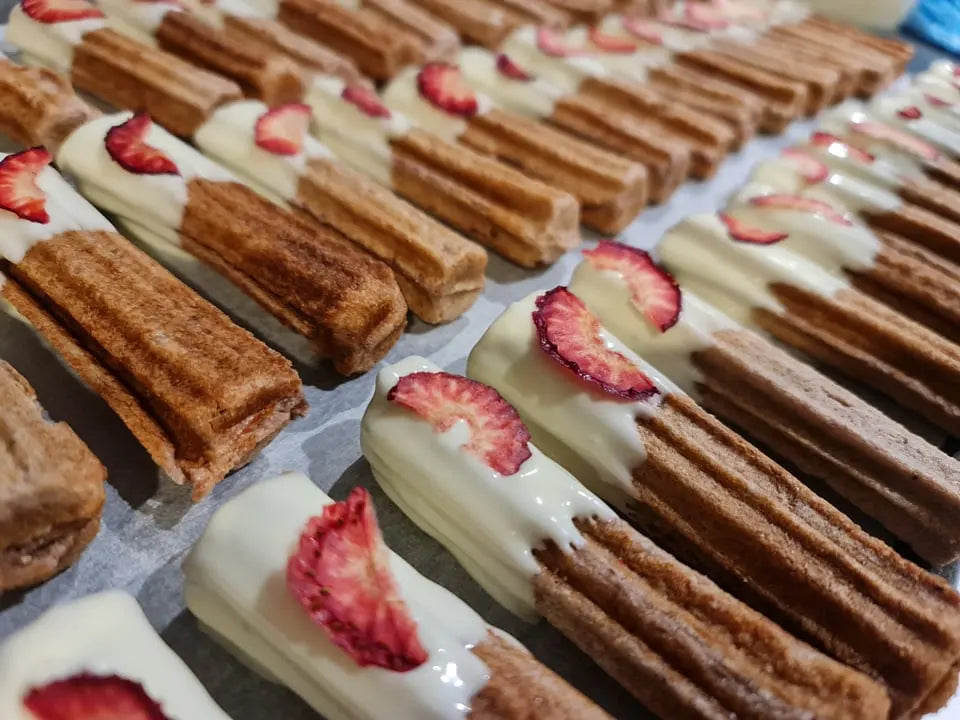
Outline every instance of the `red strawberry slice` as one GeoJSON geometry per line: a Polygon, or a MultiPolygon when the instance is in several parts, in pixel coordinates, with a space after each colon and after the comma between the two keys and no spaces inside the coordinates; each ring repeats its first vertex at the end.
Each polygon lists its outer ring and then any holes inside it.
{"type": "Polygon", "coordinates": [[[944,100],[940,97],[930,93],[925,93],[924,97],[925,97],[926,102],[935,107],[949,107],[954,103],[944,100]]]}
{"type": "Polygon", "coordinates": [[[728,28],[730,23],[724,16],[723,12],[708,4],[699,2],[687,2],[685,6],[685,16],[688,22],[707,29],[708,30],[718,30],[728,28]]]}
{"type": "Polygon", "coordinates": [[[752,197],[749,201],[751,205],[762,208],[781,210],[788,210],[815,214],[821,216],[825,219],[844,226],[852,226],[853,222],[844,214],[828,203],[818,200],[797,195],[785,194],[773,194],[769,195],[752,197]]]}
{"type": "Polygon", "coordinates": [[[552,359],[587,383],[597,386],[609,395],[628,400],[638,400],[650,397],[660,392],[652,380],[630,359],[607,346],[600,334],[602,327],[580,299],[564,287],[557,287],[538,298],[533,316],[541,348],[552,359]]]}
{"type": "Polygon", "coordinates": [[[853,130],[872,138],[888,142],[909,153],[930,161],[935,161],[940,157],[940,153],[935,147],[915,136],[892,126],[881,123],[865,121],[850,124],[853,130]]]}
{"type": "Polygon", "coordinates": [[[830,171],[827,165],[812,155],[799,149],[788,148],[783,151],[783,156],[789,158],[797,168],[800,174],[808,184],[815,184],[825,181],[830,175],[830,171]]]}
{"type": "Polygon", "coordinates": [[[584,54],[582,48],[575,47],[569,43],[560,32],[547,28],[541,28],[537,30],[537,46],[542,53],[551,57],[571,57],[584,54]]]}
{"type": "Polygon", "coordinates": [[[610,270],[620,273],[630,289],[633,305],[661,332],[665,332],[674,326],[680,318],[682,307],[682,295],[679,286],[672,275],[657,265],[647,252],[615,241],[602,240],[596,249],[585,251],[584,255],[592,266],[600,270],[610,270]]]}
{"type": "Polygon", "coordinates": [[[827,133],[817,131],[811,137],[811,143],[817,147],[829,147],[835,144],[842,146],[847,154],[847,157],[863,164],[870,164],[875,162],[875,156],[842,140],[842,139],[834,135],[827,133]]]}
{"type": "Polygon", "coordinates": [[[316,625],[323,629],[332,642],[343,650],[361,667],[375,666],[398,672],[406,672],[422,665],[430,657],[419,641],[416,622],[400,595],[389,565],[388,551],[383,542],[369,493],[364,488],[355,488],[346,501],[325,506],[322,515],[310,519],[287,566],[287,585],[290,592],[316,625]]]}
{"type": "Polygon", "coordinates": [[[530,435],[515,409],[504,400],[493,388],[463,377],[442,372],[419,372],[404,376],[388,394],[388,400],[411,410],[429,422],[437,432],[444,433],[461,420],[470,426],[470,442],[463,448],[503,476],[514,475],[531,455],[529,448],[530,435]]]}
{"type": "Polygon", "coordinates": [[[595,26],[590,28],[588,33],[590,41],[599,49],[606,53],[615,54],[630,54],[636,52],[639,48],[638,44],[628,39],[623,38],[604,32],[599,28],[595,26]]]}
{"type": "Polygon", "coordinates": [[[126,121],[109,129],[105,138],[105,146],[112,159],[128,171],[135,174],[158,175],[167,174],[178,175],[179,171],[176,165],[163,151],[146,144],[144,140],[152,125],[152,121],[149,115],[142,113],[133,116],[126,121]]]}
{"type": "Polygon", "coordinates": [[[718,216],[726,227],[731,238],[737,241],[753,244],[762,245],[771,245],[783,241],[789,237],[788,233],[774,232],[769,232],[759,228],[749,226],[733,217],[721,212],[718,216]]]}
{"type": "Polygon", "coordinates": [[[641,18],[628,17],[623,19],[622,23],[625,30],[636,38],[655,45],[664,45],[664,40],[663,35],[655,24],[645,19],[641,18]]]}
{"type": "Polygon", "coordinates": [[[347,85],[341,93],[341,97],[348,102],[354,105],[367,115],[376,118],[388,119],[392,117],[391,111],[382,103],[376,93],[370,88],[360,85],[347,85]]]}
{"type": "Polygon", "coordinates": [[[496,57],[496,67],[500,74],[511,79],[521,81],[532,81],[534,76],[522,68],[511,59],[508,55],[501,53],[496,57]]]}
{"type": "Polygon", "coordinates": [[[257,146],[276,155],[293,156],[302,152],[310,121],[310,106],[300,103],[289,103],[272,108],[261,115],[256,121],[254,135],[257,146]]]}
{"type": "Polygon", "coordinates": [[[27,16],[36,21],[46,24],[53,24],[63,22],[104,17],[103,13],[96,7],[85,0],[23,0],[21,4],[22,9],[27,16]]]}
{"type": "Polygon", "coordinates": [[[23,701],[24,706],[36,720],[169,720],[157,703],[149,697],[140,684],[118,676],[98,676],[84,673],[31,689],[23,701]]]}
{"type": "Polygon", "coordinates": [[[471,117],[477,114],[479,107],[477,98],[473,90],[466,82],[457,66],[441,62],[427,63],[420,71],[417,80],[420,94],[437,108],[451,115],[471,117]]]}
{"type": "Polygon", "coordinates": [[[917,106],[910,106],[898,110],[897,115],[903,119],[912,121],[913,120],[921,119],[923,115],[922,111],[917,106]]]}
{"type": "Polygon", "coordinates": [[[42,224],[48,223],[50,219],[45,207],[46,196],[36,183],[37,176],[52,161],[49,153],[44,147],[35,147],[28,150],[6,156],[0,163],[0,208],[10,211],[25,220],[42,224]]]}

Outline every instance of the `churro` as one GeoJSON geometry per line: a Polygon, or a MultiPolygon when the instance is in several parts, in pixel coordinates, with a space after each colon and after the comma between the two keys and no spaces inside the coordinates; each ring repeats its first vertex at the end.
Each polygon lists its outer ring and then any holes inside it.
{"type": "MultiPolygon", "coordinates": [[[[941,707],[955,688],[960,657],[960,597],[947,583],[904,560],[725,427],[637,357],[598,322],[575,295],[561,288],[514,303],[490,328],[468,358],[468,376],[493,387],[517,409],[537,445],[597,493],[626,513],[645,535],[798,636],[882,683],[891,696],[893,717],[908,717],[941,707]]],[[[715,273],[727,268],[705,263],[715,273]]]]}
{"type": "Polygon", "coordinates": [[[426,579],[384,545],[369,494],[357,487],[344,502],[335,503],[301,474],[289,474],[256,484],[218,510],[184,565],[186,605],[212,634],[298,694],[318,713],[331,720],[390,716],[399,720],[468,715],[479,720],[541,718],[605,720],[608,715],[533,658],[518,642],[487,624],[457,597],[426,579]]]}
{"type": "Polygon", "coordinates": [[[660,717],[708,718],[727,713],[744,718],[768,718],[775,713],[812,712],[819,717],[883,717],[889,705],[884,691],[872,681],[812,651],[635,532],[606,505],[535,447],[515,410],[490,387],[443,371],[423,358],[412,357],[381,371],[374,396],[362,422],[361,445],[379,483],[412,520],[444,545],[501,604],[527,619],[546,618],[660,717]]]}
{"type": "MultiPolygon", "coordinates": [[[[106,471],[90,450],[68,425],[46,419],[32,386],[7,363],[0,361],[0,495],[3,501],[4,515],[0,530],[0,593],[37,584],[48,579],[73,564],[98,532],[105,498],[104,485],[106,471]]],[[[0,274],[0,298],[5,280],[0,274]]]]}

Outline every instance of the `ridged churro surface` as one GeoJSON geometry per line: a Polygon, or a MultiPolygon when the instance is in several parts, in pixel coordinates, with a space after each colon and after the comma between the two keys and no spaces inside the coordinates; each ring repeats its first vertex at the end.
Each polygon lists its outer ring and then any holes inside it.
{"type": "Polygon", "coordinates": [[[960,512],[960,463],[853,394],[755,334],[745,330],[728,330],[715,334],[713,346],[694,355],[694,361],[703,378],[697,387],[699,398],[706,409],[776,452],[802,471],[827,483],[832,489],[906,541],[924,559],[939,566],[960,557],[960,531],[955,520],[960,512]]]}
{"type": "Polygon", "coordinates": [[[189,198],[180,232],[185,248],[227,276],[290,328],[310,339],[321,356],[330,358],[339,371],[349,375],[369,369],[396,342],[406,323],[406,306],[392,271],[382,262],[365,253],[335,231],[301,219],[275,205],[241,184],[194,179],[188,181],[189,198]]]}
{"type": "MultiPolygon", "coordinates": [[[[114,106],[137,112],[147,112],[174,134],[189,138],[207,119],[216,107],[241,97],[240,88],[229,80],[199,68],[165,52],[137,42],[108,28],[86,34],[75,50],[71,78],[76,88],[114,106]]],[[[169,12],[168,16],[182,14],[169,12]]]]}
{"type": "Polygon", "coordinates": [[[656,415],[637,424],[647,452],[646,462],[634,471],[632,516],[642,531],[680,559],[694,566],[791,632],[883,683],[891,695],[894,717],[912,716],[949,685],[955,685],[960,654],[960,596],[944,581],[907,562],[881,542],[865,534],[859,527],[687,398],[669,394],[656,415]]]}
{"type": "Polygon", "coordinates": [[[77,373],[110,404],[150,453],[157,464],[175,481],[192,483],[196,498],[205,494],[305,408],[300,381],[288,361],[236,325],[119,235],[101,232],[68,232],[33,247],[22,262],[7,269],[24,294],[9,298],[77,373]]]}

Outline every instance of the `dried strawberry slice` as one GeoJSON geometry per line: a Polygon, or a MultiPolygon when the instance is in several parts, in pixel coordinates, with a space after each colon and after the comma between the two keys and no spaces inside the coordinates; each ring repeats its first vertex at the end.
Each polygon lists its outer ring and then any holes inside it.
{"type": "Polygon", "coordinates": [[[680,318],[682,307],[682,296],[680,288],[673,276],[656,264],[647,252],[615,241],[602,240],[596,248],[583,253],[590,264],[600,270],[610,270],[620,273],[630,289],[633,305],[661,332],[665,332],[674,326],[680,318]]]}
{"type": "Polygon", "coordinates": [[[23,701],[24,706],[36,720],[169,720],[158,703],[149,697],[142,685],[116,675],[100,676],[84,673],[31,689],[23,701]]]}
{"type": "Polygon", "coordinates": [[[575,374],[580,379],[603,390],[607,394],[627,400],[641,400],[657,394],[659,390],[650,378],[630,359],[610,347],[601,336],[602,327],[580,299],[564,287],[557,287],[538,298],[533,316],[541,348],[552,359],[575,374]]]}
{"type": "Polygon", "coordinates": [[[46,196],[36,183],[38,175],[52,161],[49,153],[44,147],[36,147],[10,155],[0,160],[0,208],[12,212],[22,219],[46,225],[50,219],[45,207],[46,196]]]}
{"type": "Polygon", "coordinates": [[[478,99],[472,88],[466,83],[458,67],[447,63],[434,62],[426,64],[420,71],[417,80],[420,94],[437,108],[449,114],[466,117],[473,117],[479,110],[478,99]]]}
{"type": "Polygon", "coordinates": [[[575,47],[567,42],[563,35],[559,32],[549,28],[538,28],[536,36],[537,46],[542,53],[551,57],[571,57],[584,54],[582,48],[575,47]]]}
{"type": "Polygon", "coordinates": [[[309,125],[311,109],[308,105],[300,103],[289,103],[269,109],[258,118],[255,125],[254,137],[257,146],[276,155],[289,156],[297,155],[302,152],[309,125]]]}
{"type": "Polygon", "coordinates": [[[875,156],[842,140],[842,139],[834,135],[827,133],[817,131],[811,137],[811,143],[817,147],[829,147],[836,144],[842,146],[849,158],[864,164],[872,164],[876,160],[875,156]]]}
{"type": "Polygon", "coordinates": [[[391,118],[391,112],[380,100],[376,93],[369,88],[361,85],[347,85],[341,93],[341,97],[348,102],[354,105],[367,115],[371,117],[385,119],[391,118]]]}
{"type": "Polygon", "coordinates": [[[855,131],[872,138],[892,143],[900,149],[929,161],[936,161],[940,156],[939,150],[912,134],[882,123],[866,121],[852,123],[851,128],[855,131]]]}
{"type": "Polygon", "coordinates": [[[602,31],[599,27],[594,26],[589,29],[588,35],[590,40],[594,45],[605,53],[614,54],[630,54],[636,52],[639,46],[634,42],[628,39],[619,37],[602,31]]]}
{"type": "Polygon", "coordinates": [[[664,38],[662,33],[654,23],[642,18],[629,17],[623,19],[622,23],[625,30],[636,38],[655,45],[664,45],[664,38]]]}
{"type": "Polygon", "coordinates": [[[917,120],[923,118],[923,113],[920,108],[913,106],[898,109],[897,113],[899,117],[908,120],[917,120]]]}
{"type": "Polygon", "coordinates": [[[311,518],[301,536],[297,550],[289,559],[287,569],[288,590],[315,623],[361,667],[375,666],[398,672],[406,672],[422,665],[430,657],[419,641],[416,622],[400,595],[389,565],[388,552],[383,542],[369,493],[364,488],[355,488],[346,501],[330,504],[324,508],[322,515],[311,518]]]}
{"type": "Polygon", "coordinates": [[[822,182],[830,177],[830,171],[828,166],[823,162],[807,152],[793,148],[788,148],[783,151],[783,156],[789,158],[797,168],[800,174],[808,184],[816,184],[822,182]]]}
{"type": "Polygon", "coordinates": [[[157,175],[166,174],[179,175],[179,170],[172,160],[162,151],[145,143],[144,140],[153,124],[149,115],[142,113],[133,116],[126,121],[109,129],[105,138],[105,146],[111,157],[127,171],[137,174],[157,175]]]}
{"type": "Polygon", "coordinates": [[[954,104],[945,100],[938,96],[931,93],[925,93],[924,96],[926,102],[931,105],[935,107],[941,108],[945,107],[949,107],[954,104]]]}
{"type": "Polygon", "coordinates": [[[532,81],[534,76],[522,68],[511,59],[508,55],[501,53],[496,57],[496,67],[499,73],[511,79],[521,81],[532,81]]]}
{"type": "Polygon", "coordinates": [[[761,245],[773,245],[790,237],[787,233],[766,231],[760,228],[750,226],[727,214],[721,213],[717,215],[726,227],[731,238],[740,242],[761,245]]]}
{"type": "Polygon", "coordinates": [[[809,213],[818,215],[829,221],[846,226],[852,226],[853,222],[844,214],[826,202],[798,195],[786,194],[771,194],[767,195],[754,197],[749,200],[750,204],[754,206],[768,209],[785,210],[809,213]]]}
{"type": "Polygon", "coordinates": [[[461,420],[470,426],[470,442],[463,448],[503,476],[514,475],[531,456],[529,447],[530,435],[515,409],[502,398],[494,389],[473,380],[443,372],[419,372],[404,376],[388,394],[388,400],[411,410],[429,422],[437,432],[444,433],[461,420]]]}
{"type": "Polygon", "coordinates": [[[21,4],[22,9],[27,16],[36,21],[46,24],[53,24],[63,22],[104,17],[103,13],[96,7],[85,0],[23,0],[21,4]]]}

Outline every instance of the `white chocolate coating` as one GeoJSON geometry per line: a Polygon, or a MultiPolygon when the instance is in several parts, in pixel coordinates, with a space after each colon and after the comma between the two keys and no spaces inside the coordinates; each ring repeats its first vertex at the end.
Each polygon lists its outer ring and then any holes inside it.
{"type": "Polygon", "coordinates": [[[576,93],[584,81],[592,77],[601,78],[609,74],[605,67],[594,58],[587,56],[553,57],[541,51],[537,41],[537,29],[532,26],[522,26],[513,32],[503,44],[502,50],[527,71],[550,82],[556,86],[566,95],[576,93]]]}
{"type": "Polygon", "coordinates": [[[386,187],[392,186],[393,153],[389,141],[407,133],[411,125],[410,121],[395,111],[390,119],[370,117],[353,104],[341,98],[347,83],[335,76],[317,76],[313,80],[305,100],[313,112],[313,128],[317,136],[335,155],[386,187]]]}
{"type": "MultiPolygon", "coordinates": [[[[866,271],[873,267],[881,247],[879,239],[870,229],[850,216],[846,216],[847,224],[837,222],[824,213],[763,206],[751,203],[751,199],[778,192],[772,188],[750,185],[726,209],[726,214],[750,226],[769,232],[789,233],[788,238],[778,243],[780,247],[803,256],[839,278],[846,278],[845,270],[866,271]]],[[[830,204],[838,213],[842,213],[842,207],[830,204]]]]}
{"type": "Polygon", "coordinates": [[[400,594],[417,622],[420,641],[430,658],[423,665],[402,674],[377,667],[361,668],[318,627],[286,588],[286,564],[310,518],[321,514],[331,500],[302,474],[291,473],[253,485],[219,509],[184,564],[186,604],[199,619],[269,678],[285,684],[329,720],[378,720],[387,716],[399,720],[456,719],[468,714],[470,700],[489,681],[487,667],[468,650],[483,639],[488,629],[480,617],[452,594],[423,577],[393,552],[388,558],[400,594]]]}
{"type": "Polygon", "coordinates": [[[775,159],[762,162],[756,166],[751,176],[751,181],[757,185],[766,186],[780,192],[799,194],[820,200],[830,205],[856,213],[869,212],[879,213],[895,211],[902,206],[902,201],[896,194],[844,172],[831,172],[827,178],[820,182],[810,183],[802,175],[797,161],[788,156],[782,156],[775,159]]]}
{"type": "Polygon", "coordinates": [[[83,673],[105,676],[115,675],[141,684],[148,695],[161,706],[165,714],[174,720],[229,720],[228,716],[217,706],[197,679],[180,659],[156,634],[134,598],[124,592],[110,591],[60,605],[46,612],[37,620],[11,636],[0,648],[0,715],[6,720],[35,720],[35,716],[23,707],[23,699],[33,688],[83,673]]]}
{"type": "Polygon", "coordinates": [[[691,292],[683,292],[681,313],[676,325],[664,332],[653,326],[633,302],[630,288],[622,273],[611,269],[598,269],[585,258],[575,270],[570,287],[610,331],[635,353],[649,362],[673,381],[685,392],[695,396],[697,383],[702,379],[692,360],[692,354],[713,346],[713,334],[722,330],[740,328],[735,322],[691,292]]]}
{"type": "Polygon", "coordinates": [[[112,159],[105,146],[105,136],[110,128],[127,120],[132,113],[124,112],[101,116],[77,128],[64,142],[57,155],[57,162],[64,172],[75,180],[81,192],[102,209],[137,222],[170,242],[178,242],[177,233],[182,221],[188,197],[187,181],[195,177],[224,182],[235,181],[235,176],[153,122],[145,138],[145,143],[163,151],[179,169],[179,175],[147,175],[130,172],[112,159]]]}
{"type": "Polygon", "coordinates": [[[156,41],[154,36],[168,13],[182,11],[182,8],[173,2],[158,0],[145,1],[141,0],[98,0],[97,4],[107,16],[107,22],[110,27],[140,42],[155,45],[156,41]]]}
{"type": "Polygon", "coordinates": [[[792,285],[828,298],[850,285],[846,282],[781,244],[760,245],[732,240],[725,226],[715,213],[691,216],[670,230],[661,241],[659,252],[661,258],[680,284],[744,326],[753,326],[752,309],[761,308],[776,313],[784,311],[769,287],[777,282],[792,285]]]}
{"type": "Polygon", "coordinates": [[[850,146],[842,140],[826,145],[798,144],[796,148],[813,156],[827,165],[831,172],[854,178],[891,192],[898,192],[907,181],[924,176],[918,167],[906,167],[898,165],[883,157],[875,157],[870,161],[859,160],[855,153],[850,152],[850,146]]]}
{"type": "Polygon", "coordinates": [[[302,151],[295,155],[279,155],[257,146],[255,139],[255,130],[258,119],[270,109],[263,103],[256,100],[247,100],[221,105],[195,133],[194,142],[207,155],[234,171],[250,186],[273,201],[282,203],[296,198],[300,180],[310,159],[333,156],[331,152],[318,140],[307,134],[302,151]]]}
{"type": "Polygon", "coordinates": [[[115,232],[114,228],[98,210],[81,196],[51,167],[46,167],[37,176],[36,185],[46,194],[45,207],[50,219],[48,223],[40,223],[20,218],[12,212],[0,210],[0,257],[14,264],[21,262],[30,248],[61,233],[73,230],[115,232]]]}
{"type": "Polygon", "coordinates": [[[412,411],[390,402],[386,396],[402,377],[415,372],[437,372],[441,369],[427,359],[413,356],[380,371],[373,398],[363,418],[360,443],[380,485],[405,514],[453,553],[470,574],[500,603],[523,618],[537,619],[531,579],[541,570],[531,551],[550,539],[564,552],[583,546],[584,539],[574,523],[574,518],[614,519],[617,515],[567,472],[531,444],[531,455],[515,474],[505,478],[462,447],[470,440],[470,426],[462,420],[442,434],[412,411]]]}
{"type": "MultiPolygon", "coordinates": [[[[382,94],[383,101],[392,111],[401,114],[420,127],[450,142],[455,142],[468,128],[469,118],[451,114],[436,106],[420,93],[418,83],[419,67],[408,67],[403,70],[387,85],[382,94]]],[[[492,99],[474,89],[478,106],[477,115],[487,112],[493,107],[492,99]]],[[[467,86],[472,85],[468,77],[464,76],[463,81],[467,86]]]]}
{"type": "Polygon", "coordinates": [[[934,108],[928,103],[920,103],[917,98],[907,94],[888,96],[879,96],[870,105],[871,110],[883,121],[905,129],[941,149],[954,155],[960,155],[960,120],[941,110],[934,108]],[[904,118],[900,113],[901,109],[921,104],[922,117],[914,120],[904,118]]]}
{"type": "Polygon", "coordinates": [[[34,64],[38,64],[60,73],[68,74],[72,66],[74,49],[82,40],[85,34],[106,27],[105,18],[93,18],[55,23],[42,23],[34,20],[25,14],[19,3],[11,10],[5,35],[6,41],[15,46],[34,64]]]}
{"type": "Polygon", "coordinates": [[[542,77],[535,77],[531,80],[519,80],[504,76],[497,68],[497,56],[484,48],[468,45],[461,50],[459,64],[464,76],[476,87],[481,90],[500,106],[513,112],[532,118],[548,118],[553,114],[556,104],[565,94],[561,89],[542,77]]]}
{"type": "Polygon", "coordinates": [[[644,463],[646,452],[636,426],[638,420],[656,415],[664,394],[682,391],[605,329],[599,337],[609,348],[626,356],[654,381],[661,393],[648,399],[633,401],[611,396],[598,387],[582,380],[550,357],[541,349],[532,317],[539,291],[510,306],[490,327],[471,352],[467,370],[468,376],[495,388],[517,409],[532,434],[535,444],[605,500],[619,506],[632,487],[632,471],[644,463]]]}
{"type": "Polygon", "coordinates": [[[820,126],[823,131],[845,139],[850,138],[856,140],[855,144],[888,163],[902,173],[908,173],[913,176],[923,175],[924,160],[898,146],[893,141],[867,136],[857,129],[864,123],[879,122],[876,118],[865,112],[860,103],[846,102],[836,108],[827,111],[822,117],[820,126]]]}

